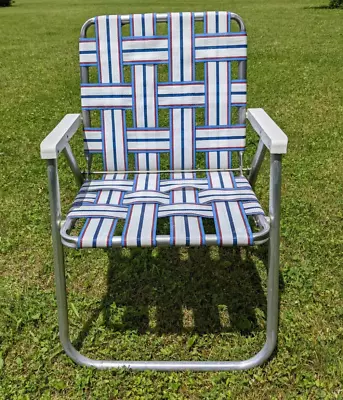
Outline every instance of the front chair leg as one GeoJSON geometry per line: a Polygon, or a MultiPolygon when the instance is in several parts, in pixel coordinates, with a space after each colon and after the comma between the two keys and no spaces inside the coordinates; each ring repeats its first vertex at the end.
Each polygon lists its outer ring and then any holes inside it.
{"type": "Polygon", "coordinates": [[[280,231],[280,216],[281,194],[281,162],[282,156],[279,154],[271,154],[270,167],[270,183],[269,204],[270,226],[270,230],[268,262],[268,282],[267,305],[267,337],[266,346],[268,346],[270,356],[276,346],[277,338],[278,325],[279,303],[279,277],[280,231]]]}
{"type": "Polygon", "coordinates": [[[59,185],[57,163],[57,159],[48,160],[48,172],[49,194],[51,218],[54,263],[54,268],[58,314],[59,334],[62,345],[67,354],[73,359],[71,352],[74,350],[70,342],[69,335],[69,327],[67,301],[65,271],[63,246],[61,241],[59,224],[61,219],[61,213],[60,200],[59,185]]]}
{"type": "Polygon", "coordinates": [[[54,264],[55,283],[56,289],[56,296],[58,312],[59,335],[61,343],[67,355],[76,363],[80,365],[91,366],[101,368],[103,361],[92,360],[84,356],[75,349],[71,343],[69,336],[69,328],[68,311],[66,287],[64,252],[60,234],[60,222],[61,218],[60,195],[57,162],[56,158],[47,161],[48,178],[52,233],[54,264]]]}

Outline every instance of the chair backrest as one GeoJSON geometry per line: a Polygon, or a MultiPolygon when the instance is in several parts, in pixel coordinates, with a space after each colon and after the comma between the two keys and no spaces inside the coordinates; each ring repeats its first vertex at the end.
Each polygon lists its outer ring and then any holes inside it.
{"type": "Polygon", "coordinates": [[[93,153],[102,153],[104,171],[127,171],[129,167],[129,153],[135,153],[135,169],[140,170],[159,170],[161,153],[169,153],[169,170],[191,170],[197,168],[198,154],[204,153],[207,169],[231,168],[232,152],[243,152],[245,145],[246,68],[247,38],[243,23],[238,15],[225,12],[212,12],[196,13],[184,12],[167,14],[144,14],[125,16],[100,16],[87,21],[82,30],[80,42],[81,88],[81,97],[84,125],[86,156],[93,153]],[[88,67],[97,67],[97,82],[89,82],[88,67]],[[89,120],[92,109],[100,111],[100,119],[89,120]],[[95,24],[93,38],[87,37],[87,29],[95,24]],[[238,23],[239,31],[232,31],[233,19],[238,23]],[[168,74],[163,72],[163,68],[168,69],[168,74]]]}

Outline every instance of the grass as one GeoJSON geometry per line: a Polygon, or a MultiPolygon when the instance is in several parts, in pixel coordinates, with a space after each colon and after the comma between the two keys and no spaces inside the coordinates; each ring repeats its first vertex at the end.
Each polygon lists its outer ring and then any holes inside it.
{"type": "MultiPolygon", "coordinates": [[[[342,205],[343,135],[342,11],[323,9],[321,0],[232,1],[229,5],[221,0],[175,1],[171,5],[151,0],[125,2],[78,0],[17,0],[13,7],[0,10],[1,59],[0,178],[1,207],[0,212],[0,274],[0,399],[54,398],[173,399],[343,399],[343,365],[342,361],[343,331],[342,205]],[[230,373],[134,373],[127,371],[96,371],[75,366],[62,352],[58,341],[45,165],[39,158],[39,143],[65,113],[79,111],[79,89],[77,53],[79,28],[86,19],[98,14],[180,10],[227,9],[241,14],[246,23],[249,36],[249,106],[265,108],[289,136],[289,154],[284,158],[281,245],[281,274],[280,329],[278,351],[269,363],[250,371],[230,373]]],[[[179,249],[66,252],[72,339],[85,354],[122,359],[236,359],[249,356],[263,344],[265,319],[265,248],[253,249],[245,252],[212,248],[208,251],[179,249]]],[[[64,211],[68,208],[76,189],[65,161],[61,157],[60,174],[64,211]]],[[[258,191],[265,206],[268,199],[268,166],[265,162],[258,191]]],[[[73,144],[82,144],[79,137],[73,144]]]]}

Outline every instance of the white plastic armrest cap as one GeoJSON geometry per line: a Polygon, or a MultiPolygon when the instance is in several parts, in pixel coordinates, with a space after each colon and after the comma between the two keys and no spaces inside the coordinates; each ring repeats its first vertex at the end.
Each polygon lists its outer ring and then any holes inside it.
{"type": "Polygon", "coordinates": [[[251,124],[254,129],[260,137],[264,144],[269,150],[271,154],[286,154],[287,152],[288,137],[273,120],[269,116],[262,108],[253,108],[247,110],[247,117],[251,124]]]}
{"type": "Polygon", "coordinates": [[[56,159],[59,153],[64,149],[71,138],[75,133],[79,127],[81,123],[81,114],[67,114],[60,122],[45,138],[41,143],[40,147],[41,159],[56,159]]]}

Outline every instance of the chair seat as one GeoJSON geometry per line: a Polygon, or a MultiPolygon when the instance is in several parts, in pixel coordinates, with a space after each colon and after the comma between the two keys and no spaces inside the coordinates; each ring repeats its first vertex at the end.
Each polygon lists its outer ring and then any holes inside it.
{"type": "Polygon", "coordinates": [[[68,214],[61,231],[64,244],[73,240],[76,247],[80,248],[121,246],[126,247],[154,246],[162,244],[181,246],[197,246],[209,244],[216,244],[224,246],[244,246],[253,244],[253,235],[248,216],[265,215],[247,179],[242,176],[234,176],[233,172],[217,172],[207,172],[205,178],[197,178],[195,173],[172,173],[170,179],[161,179],[160,173],[138,173],[130,180],[127,174],[105,174],[102,179],[88,181],[83,184],[68,214]],[[84,223],[76,236],[69,236],[69,228],[76,225],[76,219],[84,223]],[[164,232],[160,233],[161,225],[158,221],[162,221],[164,232]],[[169,234],[165,234],[167,229],[169,234]]]}

